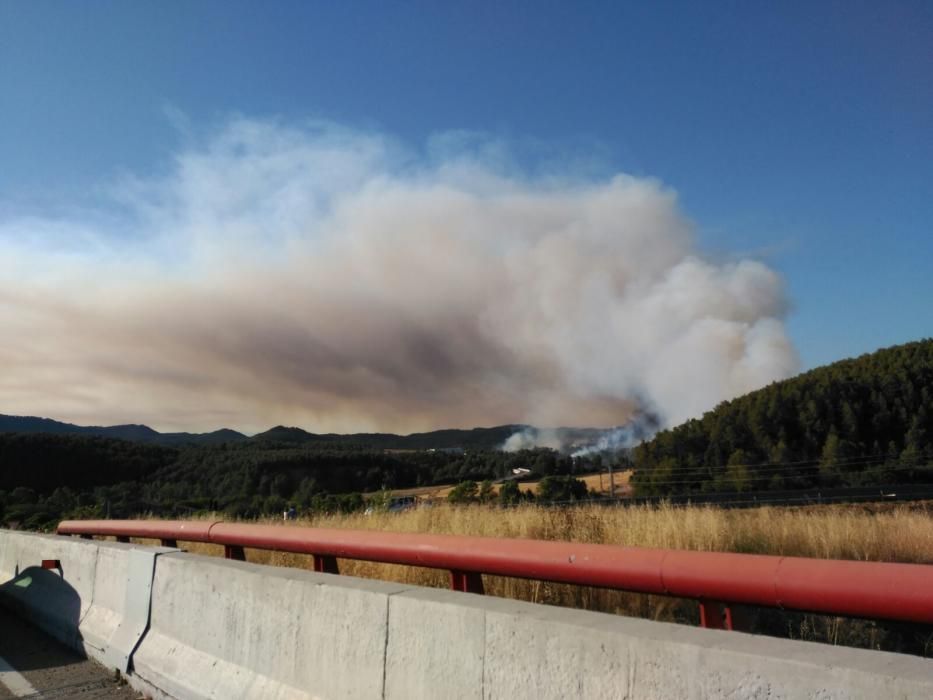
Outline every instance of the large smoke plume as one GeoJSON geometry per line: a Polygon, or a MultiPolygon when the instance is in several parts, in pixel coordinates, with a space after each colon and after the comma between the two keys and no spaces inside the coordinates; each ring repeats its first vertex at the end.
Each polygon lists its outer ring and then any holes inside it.
{"type": "Polygon", "coordinates": [[[697,415],[719,402],[789,375],[798,365],[781,320],[786,310],[781,280],[774,271],[754,260],[712,261],[699,252],[673,193],[654,181],[620,175],[609,179],[519,174],[498,149],[430,148],[420,157],[383,137],[320,124],[298,127],[240,119],[176,156],[168,173],[158,177],[122,179],[104,206],[68,216],[6,216],[0,223],[0,412],[48,415],[88,423],[140,420],[164,429],[207,429],[224,425],[249,430],[283,422],[318,430],[404,430],[526,422],[542,425],[621,425],[639,408],[657,412],[666,425],[697,415]]]}

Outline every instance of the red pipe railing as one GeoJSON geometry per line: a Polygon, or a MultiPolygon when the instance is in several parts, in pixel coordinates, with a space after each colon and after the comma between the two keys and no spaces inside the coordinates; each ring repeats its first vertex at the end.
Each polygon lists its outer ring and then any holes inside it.
{"type": "Polygon", "coordinates": [[[482,574],[530,579],[696,599],[700,603],[701,625],[732,629],[731,604],[745,604],[826,614],[933,624],[933,565],[814,559],[744,554],[654,549],[571,542],[312,528],[216,522],[158,521],[63,521],[57,529],[60,535],[113,536],[126,542],[131,537],[157,539],[169,547],[183,541],[223,545],[226,558],[245,560],[244,548],[259,549],[313,555],[315,571],[338,573],[338,558],[450,570],[452,589],[482,594],[482,574]]]}

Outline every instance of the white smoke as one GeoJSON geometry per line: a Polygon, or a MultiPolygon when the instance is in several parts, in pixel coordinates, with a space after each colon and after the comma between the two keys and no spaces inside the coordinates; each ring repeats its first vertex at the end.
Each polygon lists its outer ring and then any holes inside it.
{"type": "Polygon", "coordinates": [[[616,452],[629,449],[654,435],[660,426],[658,417],[651,413],[639,412],[625,425],[607,431],[603,434],[593,443],[577,449],[571,453],[571,457],[580,457],[609,452],[616,452]]]}
{"type": "Polygon", "coordinates": [[[528,427],[511,434],[502,445],[500,449],[506,452],[516,452],[537,447],[543,447],[555,450],[562,450],[566,442],[555,429],[541,429],[528,427]]]}
{"type": "Polygon", "coordinates": [[[45,415],[88,423],[144,421],[162,429],[263,428],[275,423],[298,424],[313,430],[421,429],[523,422],[548,425],[621,425],[644,403],[669,425],[697,415],[722,401],[792,374],[798,363],[781,321],[787,309],[780,277],[756,260],[717,262],[699,252],[673,193],[655,181],[621,175],[604,179],[519,175],[494,149],[463,152],[447,147],[422,158],[378,134],[362,134],[330,125],[299,127],[243,119],[232,121],[204,144],[179,153],[165,177],[126,179],[105,209],[67,218],[38,215],[0,219],[0,412],[45,415]]]}

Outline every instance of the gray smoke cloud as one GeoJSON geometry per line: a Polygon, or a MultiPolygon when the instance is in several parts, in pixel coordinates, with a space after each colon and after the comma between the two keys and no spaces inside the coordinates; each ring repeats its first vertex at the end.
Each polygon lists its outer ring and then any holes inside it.
{"type": "Polygon", "coordinates": [[[419,156],[380,134],[356,132],[330,124],[294,125],[236,118],[208,139],[176,154],[169,171],[160,177],[127,177],[109,190],[104,207],[67,216],[4,217],[0,222],[0,412],[47,415],[87,423],[142,421],[163,429],[203,430],[226,426],[255,431],[279,422],[319,430],[412,430],[522,422],[540,425],[622,425],[645,403],[667,426],[697,415],[721,401],[793,374],[798,362],[782,321],[787,309],[780,276],[759,261],[713,261],[697,250],[690,224],[678,210],[675,194],[656,181],[620,175],[606,179],[521,174],[496,147],[458,148],[441,139],[419,156]]]}

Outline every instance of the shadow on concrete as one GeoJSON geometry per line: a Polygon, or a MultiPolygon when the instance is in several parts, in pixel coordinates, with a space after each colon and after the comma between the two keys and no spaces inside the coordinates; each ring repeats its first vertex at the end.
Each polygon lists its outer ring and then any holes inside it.
{"type": "Polygon", "coordinates": [[[34,566],[22,570],[12,579],[0,584],[0,607],[5,608],[2,614],[0,641],[0,654],[21,672],[75,663],[87,658],[82,649],[82,638],[78,628],[81,611],[81,599],[78,593],[65,579],[62,570],[52,570],[34,566]]]}

